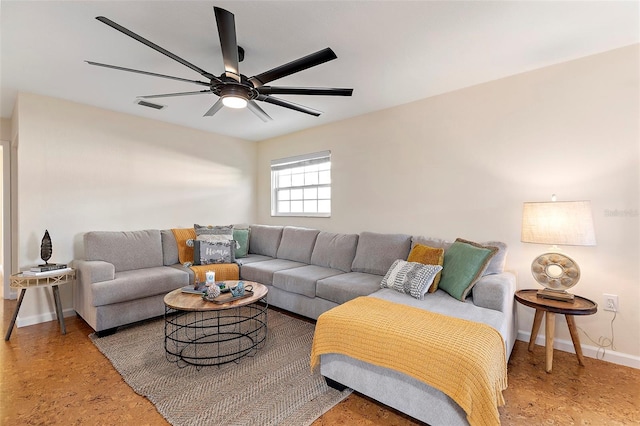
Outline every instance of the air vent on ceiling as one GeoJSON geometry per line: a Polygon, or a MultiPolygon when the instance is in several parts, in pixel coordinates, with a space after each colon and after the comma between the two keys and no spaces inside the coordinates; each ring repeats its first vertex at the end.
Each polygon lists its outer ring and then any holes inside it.
{"type": "Polygon", "coordinates": [[[157,104],[141,99],[137,99],[136,98],[135,103],[142,106],[154,109],[159,110],[166,108],[166,106],[164,105],[157,104]]]}

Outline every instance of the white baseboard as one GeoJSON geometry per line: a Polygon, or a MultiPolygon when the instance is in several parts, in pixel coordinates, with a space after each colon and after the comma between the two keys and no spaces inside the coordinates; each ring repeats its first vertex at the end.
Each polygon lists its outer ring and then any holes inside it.
{"type": "MultiPolygon", "coordinates": [[[[640,369],[640,357],[627,354],[611,350],[607,348],[602,358],[602,351],[596,346],[581,344],[582,350],[584,356],[634,368],[640,369]]],[[[554,338],[554,349],[576,354],[575,352],[572,341],[554,338]]],[[[519,330],[518,332],[517,339],[528,343],[531,335],[531,332],[519,330]]],[[[545,346],[545,338],[544,334],[539,333],[536,339],[536,345],[545,346]]]]}
{"type": "MultiPolygon", "coordinates": [[[[25,317],[18,316],[16,320],[16,325],[18,328],[37,324],[45,322],[53,321],[57,321],[57,317],[55,312],[49,312],[25,317]]],[[[63,309],[63,317],[75,316],[77,314],[73,308],[63,309]]]]}

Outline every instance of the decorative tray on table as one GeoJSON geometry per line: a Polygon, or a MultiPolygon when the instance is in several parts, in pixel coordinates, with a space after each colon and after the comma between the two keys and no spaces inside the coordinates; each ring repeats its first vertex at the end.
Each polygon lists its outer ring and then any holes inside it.
{"type": "Polygon", "coordinates": [[[231,292],[228,291],[213,299],[214,300],[202,299],[204,300],[214,302],[212,303],[222,304],[242,299],[253,296],[253,291],[249,290],[245,290],[244,294],[240,296],[233,296],[231,292]]]}

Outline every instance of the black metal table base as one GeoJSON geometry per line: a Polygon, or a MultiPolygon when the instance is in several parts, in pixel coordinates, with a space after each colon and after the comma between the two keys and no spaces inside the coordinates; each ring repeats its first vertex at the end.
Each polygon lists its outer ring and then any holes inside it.
{"type": "Polygon", "coordinates": [[[265,344],[267,333],[267,304],[265,300],[236,308],[206,311],[186,311],[176,310],[165,306],[165,339],[164,343],[167,361],[176,363],[181,368],[190,365],[201,367],[220,365],[237,361],[246,356],[252,356],[265,344]]]}

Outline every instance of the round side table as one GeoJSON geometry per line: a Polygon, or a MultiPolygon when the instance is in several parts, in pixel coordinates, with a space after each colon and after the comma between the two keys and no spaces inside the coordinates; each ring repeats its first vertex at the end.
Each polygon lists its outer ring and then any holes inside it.
{"type": "Polygon", "coordinates": [[[519,303],[536,309],[528,349],[531,353],[535,345],[535,341],[542,321],[542,317],[546,314],[545,329],[546,371],[548,373],[552,372],[553,356],[553,345],[555,330],[555,314],[561,314],[565,316],[574,347],[577,358],[580,365],[584,367],[584,359],[581,348],[579,338],[574,319],[574,315],[589,315],[597,313],[597,304],[590,300],[576,295],[573,303],[569,302],[538,297],[536,289],[526,289],[515,292],[515,298],[519,303]]]}
{"type": "Polygon", "coordinates": [[[22,302],[28,288],[38,288],[51,287],[55,301],[56,313],[62,335],[66,334],[66,330],[58,286],[61,285],[71,283],[75,280],[75,270],[71,268],[66,269],[57,271],[52,271],[35,276],[33,275],[26,275],[22,273],[14,274],[10,275],[10,288],[20,290],[20,293],[16,307],[5,336],[5,341],[9,340],[13,330],[22,302]]]}

